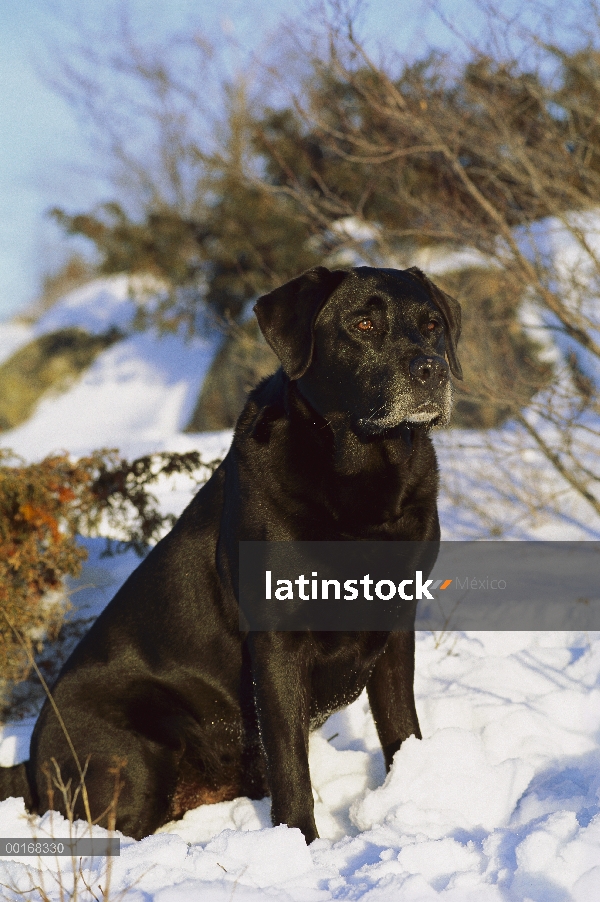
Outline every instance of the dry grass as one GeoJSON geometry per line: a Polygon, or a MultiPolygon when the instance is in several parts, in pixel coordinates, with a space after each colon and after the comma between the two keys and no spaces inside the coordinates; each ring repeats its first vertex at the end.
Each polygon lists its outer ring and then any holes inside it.
{"type": "MultiPolygon", "coordinates": [[[[37,867],[27,864],[25,869],[29,884],[24,886],[23,873],[8,878],[8,882],[0,882],[0,898],[8,900],[28,900],[32,902],[91,902],[120,902],[135,884],[126,888],[115,894],[111,894],[112,857],[107,855],[100,873],[86,866],[82,857],[73,855],[64,859],[67,866],[63,867],[61,857],[55,857],[56,869],[45,866],[42,856],[37,857],[37,867]]],[[[79,779],[74,786],[70,780],[65,784],[55,758],[48,762],[46,768],[48,806],[51,812],[49,829],[41,832],[34,827],[35,816],[29,816],[29,825],[32,841],[60,840],[92,837],[96,821],[92,820],[85,781],[89,759],[82,763],[78,757],[63,720],[46,681],[31,653],[28,645],[9,619],[4,615],[6,620],[20,642],[43,688],[44,693],[54,710],[76,763],[79,779]],[[57,795],[61,800],[68,820],[68,836],[59,835],[55,830],[53,814],[57,795]],[[79,797],[83,802],[86,813],[87,829],[82,837],[80,828],[76,828],[75,807],[79,797]]],[[[114,779],[112,799],[107,809],[100,817],[106,819],[108,838],[114,836],[119,798],[123,785],[123,771],[127,761],[116,760],[110,772],[114,779]]]]}
{"type": "Polygon", "coordinates": [[[515,298],[519,296],[519,286],[514,284],[509,275],[498,268],[469,268],[435,277],[436,284],[460,301],[462,308],[462,333],[459,345],[459,352],[465,381],[455,384],[455,404],[451,425],[460,428],[491,429],[499,426],[514,415],[515,411],[526,407],[537,392],[549,385],[553,376],[552,367],[540,360],[541,347],[528,336],[520,323],[515,298]]]}

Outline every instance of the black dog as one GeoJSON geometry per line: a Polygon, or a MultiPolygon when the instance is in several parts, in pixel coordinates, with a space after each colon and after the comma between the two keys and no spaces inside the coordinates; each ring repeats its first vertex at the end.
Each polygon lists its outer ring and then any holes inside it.
{"type": "MultiPolygon", "coordinates": [[[[85,784],[92,818],[104,823],[112,801],[115,758],[126,762],[116,825],[125,834],[140,838],[193,807],[246,795],[255,799],[271,794],[273,822],[301,828],[308,843],[317,837],[307,753],[309,731],[322,723],[331,712],[355,700],[365,685],[388,769],[404,738],[420,734],[413,693],[414,633],[240,633],[237,600],[239,540],[439,540],[436,457],[427,430],[450,419],[451,390],[447,359],[454,376],[462,378],[455,350],[460,330],[460,305],[435,287],[417,268],[403,271],[362,267],[349,271],[311,270],[258,300],[255,310],[262,331],[283,367],[253,390],[240,417],[229,454],[172,529],[129,578],[66,662],[53,690],[56,709],[47,701],[34,728],[29,762],[0,771],[0,798],[23,795],[29,810],[43,812],[48,806],[48,765],[54,758],[64,781],[77,785],[86,760],[85,784]]],[[[86,816],[85,797],[77,796],[75,816],[86,816]]],[[[53,799],[64,810],[59,792],[53,799]]]]}

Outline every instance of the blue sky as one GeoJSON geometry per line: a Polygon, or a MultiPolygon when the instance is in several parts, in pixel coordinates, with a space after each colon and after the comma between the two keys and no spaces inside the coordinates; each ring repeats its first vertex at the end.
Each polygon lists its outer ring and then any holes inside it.
{"type": "MultiPolygon", "coordinates": [[[[119,0],[0,0],[0,34],[2,38],[0,69],[0,320],[16,312],[34,299],[44,273],[55,268],[61,257],[61,241],[57,229],[44,214],[54,204],[76,212],[112,196],[110,187],[95,169],[92,151],[71,108],[48,87],[41,70],[52,72],[48,44],[60,47],[66,38],[65,20],[76,14],[84,20],[101,21],[123,5],[119,0]]],[[[301,10],[302,0],[295,4],[280,0],[126,0],[134,21],[156,41],[187,28],[203,29],[216,40],[226,32],[242,46],[251,49],[264,42],[281,17],[301,10]]],[[[363,32],[411,56],[418,56],[430,46],[452,47],[455,40],[431,10],[427,0],[374,0],[362,11],[363,32]]],[[[479,18],[471,0],[445,0],[447,13],[460,29],[476,28],[479,18]]]]}

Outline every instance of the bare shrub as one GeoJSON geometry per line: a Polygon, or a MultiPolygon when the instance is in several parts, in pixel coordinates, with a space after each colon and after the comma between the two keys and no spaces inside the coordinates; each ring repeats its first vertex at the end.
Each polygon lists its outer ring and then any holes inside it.
{"type": "MultiPolygon", "coordinates": [[[[28,815],[29,837],[21,840],[32,844],[34,853],[39,847],[37,866],[28,864],[23,868],[24,873],[8,876],[8,883],[0,882],[0,886],[11,900],[34,899],[45,902],[58,898],[63,902],[96,902],[122,899],[142,879],[145,873],[115,896],[111,895],[112,855],[105,855],[99,870],[91,867],[77,851],[76,840],[95,840],[99,845],[103,843],[99,836],[94,836],[94,827],[97,822],[92,820],[85,781],[89,760],[82,762],[78,756],[59,710],[48,686],[33,657],[29,642],[3,610],[2,618],[34,671],[50,704],[53,708],[75,762],[78,775],[78,782],[65,781],[55,759],[51,759],[43,769],[45,774],[49,821],[43,827],[35,824],[36,815],[28,815]],[[47,850],[42,858],[42,850],[72,842],[70,856],[54,856],[53,867],[48,865],[48,858],[53,853],[47,850]],[[66,837],[56,822],[56,799],[61,799],[68,826],[66,837]],[[85,812],[85,822],[76,821],[75,808],[78,797],[82,799],[85,812]]],[[[109,841],[114,838],[119,800],[123,786],[123,774],[128,762],[124,759],[116,758],[108,771],[113,779],[113,792],[108,806],[98,819],[105,823],[109,841]]]]}
{"type": "MultiPolygon", "coordinates": [[[[521,29],[518,38],[533,50],[518,60],[497,49],[510,43],[490,41],[486,53],[470,46],[467,64],[455,67],[438,54],[410,66],[373,60],[356,36],[351,19],[321,22],[327,33],[327,53],[312,58],[310,79],[293,97],[293,107],[306,144],[309,135],[323,149],[316,165],[304,153],[302,171],[292,161],[298,147],[280,160],[279,184],[269,187],[292,198],[305,215],[351,223],[355,234],[371,224],[370,240],[361,253],[379,265],[418,262],[424,248],[437,247],[448,254],[471,251],[498,273],[503,286],[496,291],[497,312],[504,310],[505,324],[472,308],[466,278],[490,278],[466,273],[447,281],[465,307],[465,337],[471,334],[471,371],[460,400],[474,399],[480,407],[499,410],[516,425],[508,439],[511,449],[490,435],[481,470],[494,469],[512,503],[533,512],[549,506],[558,509],[567,486],[600,515],[598,448],[600,321],[597,296],[600,283],[600,137],[597,100],[600,96],[600,58],[591,38],[569,52],[521,29]],[[546,479],[538,466],[527,467],[531,450],[543,457],[546,479]],[[500,458],[512,455],[513,468],[495,468],[500,458]],[[548,478],[548,468],[562,478],[548,478]],[[331,161],[339,161],[345,178],[331,161]]],[[[273,142],[267,122],[263,127],[264,143],[273,142]]],[[[590,21],[599,22],[598,10],[590,4],[590,21]]],[[[490,29],[498,28],[499,19],[491,18],[490,29]]]]}
{"type": "Polygon", "coordinates": [[[36,464],[27,464],[5,451],[0,451],[0,603],[4,616],[0,621],[0,679],[11,681],[23,679],[30,670],[33,650],[56,637],[65,613],[65,599],[62,590],[64,576],[78,574],[86,552],[76,539],[79,533],[93,535],[107,530],[122,536],[109,547],[116,551],[132,547],[141,555],[176,519],[159,511],[158,502],[149,489],[158,479],[175,474],[187,474],[193,488],[208,478],[219,462],[204,462],[198,452],[155,454],[129,461],[121,459],[116,451],[100,451],[73,462],[67,455],[51,456],[36,464]],[[24,637],[24,644],[16,636],[24,637]]]}
{"type": "Polygon", "coordinates": [[[129,84],[131,92],[113,92],[109,134],[116,193],[127,197],[130,213],[121,205],[87,215],[61,214],[64,226],[93,240],[107,265],[118,258],[124,267],[133,242],[150,268],[174,260],[168,276],[177,288],[156,316],[193,325],[199,309],[207,303],[241,323],[247,301],[316,262],[334,265],[422,266],[432,277],[444,278],[443,268],[427,269],[432,249],[442,258],[467,253],[478,258],[479,277],[468,262],[445,270],[466,311],[463,345],[471,365],[457,411],[461,425],[512,424],[501,440],[491,434],[472,462],[480,480],[462,504],[476,497],[493,520],[491,496],[506,498],[523,514],[561,508],[568,492],[599,515],[598,427],[600,239],[597,210],[600,204],[600,57],[597,50],[598,6],[588,2],[585,17],[563,18],[560,42],[551,38],[552,8],[538,3],[536,31],[506,20],[490,5],[484,46],[467,42],[461,59],[434,53],[413,63],[390,55],[373,58],[360,36],[349,4],[339,0],[281,37],[286,55],[253,65],[235,86],[218,75],[218,62],[196,35],[175,42],[186,63],[177,67],[169,49],[144,46],[127,27],[105,45],[80,43],[77,52],[64,57],[62,92],[100,127],[107,121],[106,93],[97,85],[129,84]],[[198,90],[201,72],[215,83],[220,102],[209,110],[198,90]],[[491,280],[496,271],[499,285],[477,306],[471,286],[491,280]],[[193,269],[194,289],[186,293],[178,272],[181,259],[193,269]],[[177,246],[175,255],[163,255],[165,230],[177,246]],[[488,471],[496,472],[496,487],[489,487],[488,471]]]}

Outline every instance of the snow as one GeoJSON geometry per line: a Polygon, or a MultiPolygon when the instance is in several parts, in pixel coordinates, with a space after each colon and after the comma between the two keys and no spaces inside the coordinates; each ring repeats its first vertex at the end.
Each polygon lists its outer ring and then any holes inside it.
{"type": "MultiPolygon", "coordinates": [[[[29,421],[3,435],[3,444],[27,459],[34,460],[64,448],[77,457],[95,448],[117,448],[130,457],[162,450],[184,450],[173,446],[171,439],[179,434],[191,416],[203,381],[220,342],[220,337],[186,339],[178,335],[160,335],[152,331],[133,334],[102,352],[87,371],[65,393],[44,396],[29,421]]],[[[135,306],[124,275],[98,280],[72,292],[47,312],[31,330],[28,339],[61,328],[80,325],[90,331],[107,331],[113,324],[123,329],[133,320],[135,306]]],[[[0,356],[17,341],[13,328],[3,337],[5,326],[0,331],[0,356]]]]}
{"type": "MultiPolygon", "coordinates": [[[[120,857],[87,859],[74,868],[70,858],[0,859],[0,895],[5,899],[41,898],[40,886],[52,902],[76,894],[82,899],[125,897],[132,902],[242,902],[267,899],[303,902],[324,900],[482,902],[590,902],[600,896],[600,634],[531,632],[417,633],[415,692],[424,739],[405,741],[387,775],[366,695],[333,716],[311,737],[309,753],[319,839],[307,847],[299,830],[270,826],[270,801],[241,799],[199,808],[140,842],[123,837],[120,857]]],[[[199,449],[207,460],[225,453],[231,434],[186,435],[181,432],[217,344],[137,334],[108,349],[66,394],[43,400],[29,422],[3,436],[3,443],[31,460],[60,447],[78,455],[100,446],[119,447],[127,456],[150,451],[199,449]]],[[[485,483],[486,445],[478,433],[436,436],[442,474],[441,513],[445,538],[482,537],[486,517],[456,508],[453,480],[461,482],[463,491],[480,493],[482,509],[493,504],[509,538],[599,538],[600,528],[568,493],[562,496],[560,517],[539,513],[526,522],[512,515],[511,496],[496,493],[485,483]]],[[[126,283],[103,281],[69,296],[35,326],[10,331],[0,326],[0,356],[39,330],[80,323],[101,330],[132,315],[126,283]]],[[[102,557],[103,540],[84,539],[90,554],[79,579],[68,584],[75,618],[97,615],[138,562],[133,552],[113,558],[102,557]]],[[[84,835],[86,824],[69,825],[57,814],[28,818],[21,799],[0,802],[0,837],[68,836],[74,828],[84,835]]],[[[5,725],[0,736],[0,765],[25,760],[33,720],[5,725]]],[[[510,429],[494,434],[507,446],[507,469],[514,475],[518,455],[521,480],[551,479],[539,455],[512,448],[510,429]]],[[[159,487],[164,508],[179,512],[190,498],[190,483],[182,479],[159,487]]]]}
{"type": "Polygon", "coordinates": [[[411,256],[411,264],[417,266],[431,276],[437,276],[469,268],[488,268],[495,265],[494,261],[477,250],[472,248],[450,251],[445,247],[419,247],[411,256]]]}
{"type": "MultiPolygon", "coordinates": [[[[307,848],[298,830],[269,826],[269,801],[242,800],[201,807],[142,842],[123,839],[121,856],[112,861],[111,888],[115,896],[135,882],[132,898],[159,900],[220,899],[248,900],[269,897],[280,900],[374,899],[423,900],[592,900],[600,885],[600,753],[596,742],[600,733],[600,637],[571,634],[536,633],[508,634],[480,633],[437,636],[418,634],[416,696],[424,738],[405,741],[387,778],[366,696],[334,715],[310,740],[310,763],[320,838],[307,848]]],[[[27,825],[21,801],[9,800],[0,805],[0,834],[6,836],[44,835],[50,828],[48,814],[27,825]]],[[[54,859],[1,862],[0,883],[36,881],[38,868],[57,870],[54,859]]],[[[92,861],[85,879],[99,883],[104,860],[92,861]]],[[[8,763],[14,726],[0,747],[1,763],[8,763]]],[[[53,834],[65,837],[69,826],[54,818],[53,834]]],[[[70,864],[62,858],[59,865],[67,875],[70,864]]],[[[25,742],[19,741],[20,759],[26,755],[25,742]]]]}
{"type": "MultiPolygon", "coordinates": [[[[553,277],[549,286],[559,294],[568,311],[581,323],[595,342],[600,340],[599,296],[600,292],[600,214],[597,208],[583,212],[573,212],[566,214],[563,218],[549,217],[533,224],[529,228],[517,230],[518,243],[525,256],[535,264],[541,263],[553,277]]],[[[533,331],[538,340],[544,341],[543,328],[550,328],[555,348],[565,356],[575,351],[581,369],[597,381],[600,376],[600,367],[597,358],[557,327],[558,321],[545,310],[540,317],[543,327],[533,331]]]]}
{"type": "Polygon", "coordinates": [[[160,449],[162,440],[180,430],[191,416],[202,380],[208,369],[214,350],[209,342],[198,339],[185,349],[183,340],[174,336],[157,337],[151,334],[137,334],[114,345],[96,358],[93,364],[68,392],[42,399],[32,418],[5,437],[14,451],[30,458],[39,458],[57,449],[65,448],[75,455],[83,455],[89,448],[118,447],[136,456],[160,449]]]}
{"type": "Polygon", "coordinates": [[[127,332],[131,327],[136,312],[137,302],[143,302],[164,289],[159,281],[149,276],[142,277],[121,274],[96,279],[70,292],[51,307],[37,319],[34,329],[36,335],[73,327],[82,328],[92,334],[101,334],[114,327],[127,332]]]}
{"type": "MultiPolygon", "coordinates": [[[[415,265],[433,277],[467,268],[486,268],[497,265],[492,259],[474,248],[452,249],[446,245],[413,247],[408,255],[395,252],[394,257],[386,261],[384,265],[396,268],[406,268],[415,265]]],[[[334,256],[337,265],[357,266],[368,265],[360,252],[368,249],[381,235],[382,229],[371,222],[364,221],[355,215],[336,220],[331,229],[334,236],[351,241],[355,245],[336,252],[334,256]]]]}

